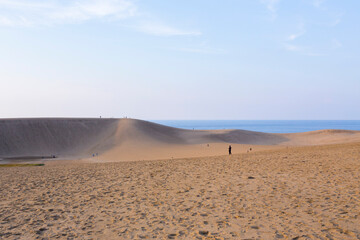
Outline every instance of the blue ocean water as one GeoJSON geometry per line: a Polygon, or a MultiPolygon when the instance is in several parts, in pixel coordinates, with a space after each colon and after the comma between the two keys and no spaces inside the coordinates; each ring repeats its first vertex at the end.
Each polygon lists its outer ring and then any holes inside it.
{"type": "Polygon", "coordinates": [[[312,131],[326,129],[358,130],[360,130],[360,120],[156,120],[151,122],[153,122],[173,127],[187,129],[203,130],[226,129],[238,129],[262,132],[273,133],[291,133],[312,131]]]}

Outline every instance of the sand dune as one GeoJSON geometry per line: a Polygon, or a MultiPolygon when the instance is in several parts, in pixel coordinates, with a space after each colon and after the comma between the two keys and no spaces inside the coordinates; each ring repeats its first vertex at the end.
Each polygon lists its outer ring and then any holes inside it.
{"type": "MultiPolygon", "coordinates": [[[[88,156],[93,149],[97,149],[99,145],[113,134],[117,127],[117,120],[107,119],[97,120],[99,119],[4,119],[0,121],[0,157],[18,157],[41,156],[57,155],[58,156],[88,156]]],[[[107,145],[102,145],[101,148],[105,149],[107,145]]]]}
{"type": "Polygon", "coordinates": [[[45,119],[6,119],[0,120],[0,158],[26,158],[56,155],[61,158],[81,158],[99,161],[117,161],[163,159],[186,157],[210,156],[227,154],[227,145],[232,144],[234,153],[246,152],[251,148],[257,150],[269,148],[269,146],[310,145],[360,141],[360,132],[356,131],[330,130],[324,130],[304,133],[286,134],[273,134],[241,130],[188,130],[175,128],[140,120],[130,119],[45,119]],[[100,157],[92,158],[92,155],[98,153],[100,157]]]}
{"type": "Polygon", "coordinates": [[[9,119],[0,121],[0,157],[43,156],[56,153],[59,157],[84,159],[76,161],[50,161],[40,167],[22,167],[0,168],[0,239],[9,239],[175,239],[360,239],[359,222],[360,166],[359,159],[360,133],[356,131],[328,130],[291,134],[271,134],[238,130],[197,131],[172,128],[144,121],[127,119],[9,119]],[[234,155],[224,156],[230,143],[233,147],[234,155]],[[333,144],[320,146],[291,146],[296,145],[318,145],[327,143],[333,144]],[[95,152],[100,152],[98,157],[88,158],[95,152]],[[338,145],[332,143],[338,142],[356,142],[338,145]],[[90,164],[82,161],[102,162],[90,164]],[[128,161],[148,159],[153,161],[128,161]],[[245,153],[251,147],[253,151],[245,153]]]}
{"type": "Polygon", "coordinates": [[[340,130],[320,130],[316,131],[306,132],[301,133],[281,134],[289,140],[281,144],[290,145],[317,145],[332,144],[345,143],[356,142],[360,142],[360,131],[340,130]]]}

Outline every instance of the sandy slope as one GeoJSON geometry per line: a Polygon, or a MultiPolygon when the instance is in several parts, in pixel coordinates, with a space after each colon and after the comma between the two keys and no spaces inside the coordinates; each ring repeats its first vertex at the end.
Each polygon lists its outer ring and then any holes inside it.
{"type": "Polygon", "coordinates": [[[285,134],[281,134],[289,140],[283,143],[285,145],[313,145],[330,144],[343,143],[356,142],[360,142],[360,131],[338,130],[319,130],[315,131],[300,133],[285,134]]]}
{"type": "Polygon", "coordinates": [[[48,163],[44,167],[0,168],[0,239],[7,239],[191,239],[292,239],[296,240],[315,239],[360,239],[360,144],[351,143],[339,145],[295,147],[225,156],[155,161],[142,161],[111,163],[80,164],[48,163]]]}
{"type": "MultiPolygon", "coordinates": [[[[117,129],[117,120],[109,119],[45,119],[0,119],[0,157],[35,156],[46,156],[50,155],[65,156],[88,156],[93,150],[97,150],[99,144],[108,138],[117,129]]],[[[102,144],[101,149],[106,149],[107,146],[102,144]]]]}
{"type": "Polygon", "coordinates": [[[165,159],[200,156],[209,156],[227,154],[228,144],[232,144],[233,149],[233,153],[246,152],[250,147],[257,150],[267,148],[267,146],[260,146],[254,147],[255,144],[268,145],[277,144],[287,140],[284,137],[272,134],[263,133],[240,130],[212,130],[208,131],[179,129],[139,120],[123,119],[118,122],[117,131],[113,139],[113,147],[103,153],[99,158],[100,161],[119,161],[138,160],[165,159]]]}
{"type": "Polygon", "coordinates": [[[240,130],[188,130],[169,127],[145,121],[132,119],[1,119],[0,124],[0,158],[11,157],[20,157],[20,158],[55,155],[61,158],[82,158],[91,161],[117,161],[163,159],[200,156],[210,156],[226,154],[229,143],[233,148],[233,153],[241,153],[246,152],[251,148],[256,151],[266,149],[275,145],[279,147],[294,145],[311,145],[360,141],[360,132],[356,131],[325,130],[312,132],[292,134],[272,134],[240,130]],[[92,155],[98,153],[98,157],[92,158],[92,155]]]}
{"type": "Polygon", "coordinates": [[[0,123],[0,157],[23,157],[55,155],[59,157],[83,158],[89,157],[95,153],[104,154],[102,160],[132,160],[166,158],[191,156],[199,150],[206,149],[197,153],[201,156],[227,153],[228,143],[241,144],[259,144],[268,145],[280,143],[286,140],[284,137],[271,134],[236,130],[206,131],[196,131],[173,128],[145,121],[129,119],[2,119],[0,123]],[[222,143],[221,147],[215,147],[222,143]],[[209,148],[207,144],[211,144],[209,148]]]}

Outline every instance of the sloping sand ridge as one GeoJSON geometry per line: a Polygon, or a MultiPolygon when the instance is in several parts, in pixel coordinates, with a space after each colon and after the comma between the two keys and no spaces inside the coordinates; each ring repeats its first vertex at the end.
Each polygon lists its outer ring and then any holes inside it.
{"type": "Polygon", "coordinates": [[[240,130],[188,130],[169,127],[145,121],[132,119],[45,119],[6,119],[0,120],[0,158],[26,158],[48,156],[54,155],[61,158],[91,158],[93,154],[99,153],[101,161],[117,161],[163,159],[186,157],[220,155],[226,154],[228,144],[233,144],[234,153],[244,152],[252,145],[256,145],[256,149],[265,149],[269,146],[304,145],[311,145],[360,141],[360,131],[324,130],[304,133],[288,134],[273,134],[240,130]]]}

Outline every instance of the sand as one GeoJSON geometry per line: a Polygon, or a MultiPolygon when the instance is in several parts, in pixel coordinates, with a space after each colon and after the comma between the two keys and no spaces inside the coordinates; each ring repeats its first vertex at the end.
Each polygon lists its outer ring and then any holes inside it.
{"type": "Polygon", "coordinates": [[[220,156],[150,161],[139,161],[104,163],[49,162],[43,167],[0,168],[0,239],[7,239],[148,239],[320,239],[360,239],[360,142],[334,145],[291,147],[269,150],[220,156]]]}
{"type": "Polygon", "coordinates": [[[0,120],[0,163],[7,162],[19,167],[0,167],[0,239],[181,239],[360,239],[360,131],[327,130],[290,134],[273,134],[240,130],[185,130],[134,119],[4,119],[0,120]],[[20,163],[45,163],[45,166],[26,167],[20,163]],[[227,155],[228,147],[231,143],[233,155],[227,155]]]}
{"type": "Polygon", "coordinates": [[[82,159],[89,162],[111,162],[166,159],[213,156],[226,154],[228,145],[232,145],[234,153],[246,153],[250,148],[254,151],[276,148],[283,148],[287,146],[330,144],[349,142],[360,142],[360,131],[324,130],[304,133],[286,134],[274,134],[240,130],[188,130],[169,127],[145,121],[133,119],[91,119],[44,118],[40,119],[0,119],[0,158],[12,158],[33,162],[35,158],[40,159],[54,156],[58,159],[82,159]]]}

